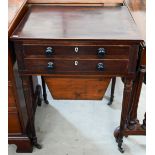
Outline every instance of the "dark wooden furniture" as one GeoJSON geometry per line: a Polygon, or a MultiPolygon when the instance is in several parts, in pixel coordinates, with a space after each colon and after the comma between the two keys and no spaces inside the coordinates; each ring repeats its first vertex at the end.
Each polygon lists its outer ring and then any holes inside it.
{"type": "MultiPolygon", "coordinates": [[[[137,126],[141,126],[139,123],[137,116],[137,111],[138,107],[139,99],[140,94],[143,81],[146,85],[146,47],[144,43],[143,47],[143,51],[141,57],[142,58],[140,62],[140,66],[141,66],[139,71],[136,76],[140,78],[135,78],[138,80],[135,80],[135,89],[136,87],[135,94],[135,99],[131,110],[132,120],[132,122],[134,127],[133,131],[135,129],[137,132],[134,133],[137,135],[146,135],[146,131],[144,130],[142,130],[141,132],[141,128],[137,128],[140,129],[138,130],[136,130],[137,126]]],[[[146,0],[138,0],[132,1],[134,0],[126,0],[125,3],[128,7],[136,23],[142,37],[145,42],[146,39],[146,0]]],[[[144,118],[144,123],[141,125],[144,126],[146,126],[146,112],[144,118]]],[[[145,129],[144,127],[143,129],[145,129]]]]}
{"type": "MultiPolygon", "coordinates": [[[[90,82],[91,91],[88,91],[93,95],[106,89],[107,85],[111,78],[118,76],[124,78],[124,92],[122,104],[122,111],[121,115],[120,126],[115,137],[120,151],[123,152],[122,146],[123,138],[126,134],[124,131],[128,127],[129,109],[132,104],[131,100],[133,97],[133,82],[136,77],[137,70],[139,70],[139,61],[141,61],[141,48],[143,41],[139,35],[136,25],[131,16],[127,7],[126,6],[112,7],[85,7],[38,5],[32,5],[14,32],[11,37],[16,52],[19,71],[22,80],[26,104],[29,105],[33,104],[32,96],[30,92],[31,84],[29,80],[32,76],[39,75],[43,76],[50,89],[52,94],[57,98],[57,93],[53,87],[58,88],[59,86],[56,80],[60,80],[70,83],[66,80],[70,78],[74,79],[75,83],[81,80],[84,85],[89,78],[90,81],[97,80],[101,83],[106,81],[106,85],[102,84],[102,88],[98,89],[90,82]]],[[[72,97],[75,99],[87,99],[87,94],[82,90],[80,88],[78,92],[74,92],[72,97]]],[[[90,93],[88,99],[91,96],[90,93]]]]}
{"type": "MultiPolygon", "coordinates": [[[[9,42],[8,55],[8,73],[9,71],[8,80],[8,143],[11,144],[16,144],[17,146],[17,152],[32,152],[33,148],[33,145],[34,141],[32,140],[32,136],[34,132],[32,124],[30,127],[32,120],[30,120],[30,111],[31,111],[32,118],[34,118],[34,114],[36,107],[37,103],[41,103],[40,90],[40,86],[39,86],[35,77],[31,78],[29,82],[31,82],[31,94],[33,98],[33,104],[31,105],[26,105],[25,102],[24,94],[23,93],[22,82],[19,76],[18,69],[16,62],[16,57],[14,51],[13,46],[11,42],[9,42]],[[30,110],[28,108],[31,106],[30,110]]],[[[26,2],[28,2],[25,0],[9,0],[9,7],[8,36],[9,37],[17,26],[27,10],[26,2]]],[[[35,140],[34,136],[33,137],[35,140]]]]}
{"type": "Polygon", "coordinates": [[[111,81],[111,90],[110,99],[108,103],[108,105],[111,105],[114,99],[114,93],[115,89],[116,77],[113,77],[111,81]]]}
{"type": "MultiPolygon", "coordinates": [[[[130,117],[128,119],[128,128],[125,129],[125,132],[126,136],[131,135],[146,135],[146,112],[145,114],[143,124],[140,124],[138,118],[137,119],[137,114],[139,99],[141,91],[142,84],[143,82],[146,83],[146,47],[144,42],[141,47],[141,55],[138,56],[142,58],[139,61],[139,69],[137,70],[136,77],[133,83],[133,88],[132,95],[133,97],[131,101],[132,103],[129,109],[129,115],[130,117]]],[[[128,7],[131,14],[137,25],[139,31],[144,41],[146,37],[146,1],[144,0],[126,0],[124,4],[128,7]]],[[[115,136],[117,135],[117,131],[116,129],[115,136]]],[[[112,87],[114,88],[115,86],[113,85],[112,87]]],[[[112,92],[113,94],[113,91],[112,92]]]]}

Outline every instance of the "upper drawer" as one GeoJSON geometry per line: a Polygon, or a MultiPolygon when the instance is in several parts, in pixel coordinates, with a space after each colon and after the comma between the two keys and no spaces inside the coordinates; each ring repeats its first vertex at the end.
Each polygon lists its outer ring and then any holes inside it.
{"type": "Polygon", "coordinates": [[[100,45],[94,46],[65,46],[59,45],[55,46],[49,45],[41,45],[43,46],[37,45],[23,45],[24,58],[25,57],[30,57],[28,58],[37,57],[52,57],[64,55],[70,56],[74,56],[87,55],[91,57],[93,55],[94,57],[94,55],[100,58],[115,58],[119,57],[120,59],[121,55],[123,59],[127,59],[129,58],[130,46],[122,46],[110,45],[106,45],[98,46],[100,45]]]}

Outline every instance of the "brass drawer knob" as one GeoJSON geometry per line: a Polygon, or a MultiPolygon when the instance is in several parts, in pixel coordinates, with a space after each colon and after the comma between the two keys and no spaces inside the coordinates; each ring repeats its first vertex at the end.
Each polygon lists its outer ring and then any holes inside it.
{"type": "Polygon", "coordinates": [[[47,47],[45,51],[46,56],[49,56],[53,54],[54,52],[53,48],[51,47],[47,47]]]}
{"type": "Polygon", "coordinates": [[[97,70],[100,71],[104,71],[104,64],[102,63],[98,63],[97,66],[97,70]]]}
{"type": "Polygon", "coordinates": [[[106,53],[106,52],[105,48],[99,48],[98,51],[98,56],[101,57],[105,55],[106,53]]]}

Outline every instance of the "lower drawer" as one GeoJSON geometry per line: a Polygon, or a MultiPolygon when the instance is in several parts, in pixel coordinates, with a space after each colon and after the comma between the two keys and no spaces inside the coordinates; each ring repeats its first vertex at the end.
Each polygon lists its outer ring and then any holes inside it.
{"type": "Polygon", "coordinates": [[[9,113],[8,116],[8,133],[21,133],[22,131],[20,122],[19,118],[18,113],[14,112],[15,113],[9,113]]]}
{"type": "Polygon", "coordinates": [[[25,70],[28,71],[34,72],[53,73],[85,73],[102,74],[103,72],[122,73],[127,73],[128,71],[129,60],[126,59],[122,60],[96,60],[98,59],[84,60],[80,59],[79,61],[77,58],[77,60],[51,59],[25,59],[24,62],[25,66],[25,70]]]}

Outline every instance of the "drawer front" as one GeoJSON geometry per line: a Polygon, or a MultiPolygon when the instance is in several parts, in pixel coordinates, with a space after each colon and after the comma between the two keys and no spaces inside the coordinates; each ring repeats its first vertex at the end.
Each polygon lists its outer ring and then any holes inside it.
{"type": "Polygon", "coordinates": [[[71,73],[71,72],[84,73],[91,73],[100,74],[104,72],[123,73],[128,72],[128,60],[98,60],[94,59],[86,60],[79,59],[81,60],[73,60],[55,59],[26,59],[24,60],[25,64],[25,70],[27,71],[36,72],[41,73],[39,72],[50,73],[62,73],[66,72],[71,73]]]}
{"type": "Polygon", "coordinates": [[[8,132],[11,133],[21,133],[22,132],[21,129],[20,121],[17,113],[9,113],[8,116],[8,132]]]}
{"type": "Polygon", "coordinates": [[[8,103],[9,107],[15,107],[16,106],[15,101],[15,99],[12,86],[11,82],[9,82],[8,87],[8,103]]]}
{"type": "Polygon", "coordinates": [[[24,45],[23,47],[24,57],[52,57],[62,55],[75,56],[86,55],[90,56],[93,55],[97,55],[100,59],[101,57],[105,58],[111,56],[115,57],[120,56],[127,58],[129,57],[130,46],[125,45],[127,46],[106,45],[102,46],[104,45],[98,46],[100,45],[94,46],[66,46],[58,45],[60,46],[44,45],[43,46],[37,45],[24,45]]]}

